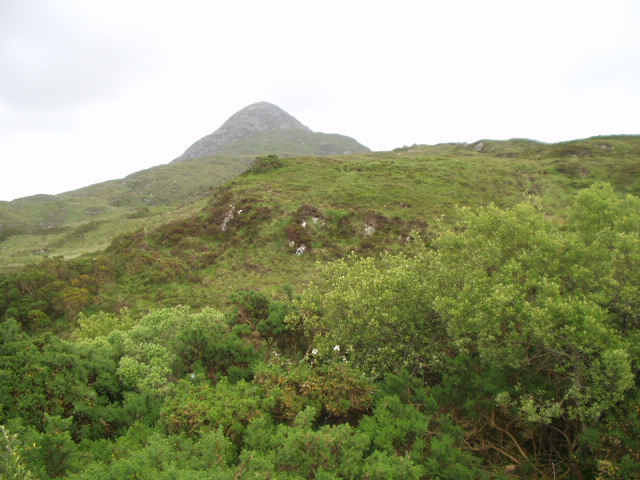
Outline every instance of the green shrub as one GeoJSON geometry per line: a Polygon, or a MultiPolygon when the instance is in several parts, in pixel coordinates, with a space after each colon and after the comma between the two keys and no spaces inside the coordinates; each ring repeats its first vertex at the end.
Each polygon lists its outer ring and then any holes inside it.
{"type": "Polygon", "coordinates": [[[315,430],[311,427],[318,413],[312,407],[308,407],[299,413],[292,426],[282,425],[274,427],[264,418],[253,422],[248,428],[245,448],[241,454],[239,470],[246,476],[241,478],[268,478],[275,473],[286,474],[275,478],[332,479],[361,479],[362,463],[369,440],[367,436],[356,432],[349,425],[327,426],[315,430]]]}
{"type": "Polygon", "coordinates": [[[274,154],[269,155],[256,157],[255,161],[248,171],[251,173],[262,173],[281,168],[285,167],[287,163],[274,154]]]}
{"type": "Polygon", "coordinates": [[[10,480],[30,480],[35,478],[32,473],[26,465],[22,457],[22,445],[17,435],[7,430],[4,425],[0,425],[0,478],[10,480]]]}
{"type": "Polygon", "coordinates": [[[302,363],[296,364],[276,359],[270,364],[257,365],[255,372],[255,382],[264,388],[266,397],[273,405],[271,411],[275,419],[291,422],[308,407],[312,407],[324,423],[328,421],[336,423],[349,422],[356,423],[372,406],[375,387],[372,381],[358,370],[353,368],[349,362],[340,359],[319,364],[302,363]]]}
{"type": "MultiPolygon", "coordinates": [[[[535,202],[526,202],[507,210],[492,205],[478,210],[460,209],[461,224],[444,230],[431,247],[419,244],[414,255],[384,255],[379,258],[352,258],[321,266],[322,281],[304,293],[289,321],[303,324],[319,350],[337,344],[345,347],[358,368],[379,376],[405,369],[431,385],[439,404],[455,414],[456,422],[467,426],[469,444],[476,444],[490,462],[528,465],[541,476],[557,470],[594,469],[592,457],[579,447],[588,429],[597,428],[602,439],[611,434],[601,420],[622,409],[631,413],[634,404],[640,315],[640,198],[617,196],[609,185],[596,185],[581,192],[569,212],[569,223],[562,228],[548,220],[535,202]]],[[[431,452],[457,452],[447,435],[432,441],[431,452]]],[[[637,455],[639,450],[627,441],[628,449],[603,451],[605,459],[620,459],[624,454],[637,455]]],[[[474,476],[475,468],[464,460],[465,467],[456,473],[461,478],[474,476]]],[[[441,476],[438,465],[449,461],[435,459],[430,471],[441,476]]],[[[638,425],[637,420],[625,428],[627,436],[638,425]]],[[[614,431],[625,423],[617,421],[611,424],[614,431]]]]}
{"type": "Polygon", "coordinates": [[[206,381],[190,380],[184,380],[175,385],[163,404],[161,424],[169,434],[184,433],[188,435],[202,434],[215,430],[220,431],[236,445],[241,445],[245,429],[251,420],[264,414],[265,410],[262,398],[264,394],[263,389],[259,386],[243,381],[232,384],[224,378],[214,386],[206,381]]]}

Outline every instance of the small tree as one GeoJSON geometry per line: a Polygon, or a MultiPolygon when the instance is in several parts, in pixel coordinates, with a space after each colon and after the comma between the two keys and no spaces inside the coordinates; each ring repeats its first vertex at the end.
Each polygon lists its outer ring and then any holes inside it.
{"type": "Polygon", "coordinates": [[[626,402],[635,383],[634,358],[638,358],[640,290],[640,200],[635,197],[618,197],[609,186],[597,185],[579,194],[569,216],[570,224],[562,228],[546,219],[538,205],[529,201],[507,210],[491,206],[476,211],[461,209],[462,222],[443,232],[431,248],[424,245],[415,256],[385,255],[377,259],[349,259],[321,267],[322,284],[304,293],[292,322],[302,322],[316,345],[338,344],[347,348],[355,364],[377,375],[405,368],[439,390],[441,401],[455,412],[455,418],[469,429],[468,445],[499,461],[531,465],[541,473],[559,464],[576,469],[574,458],[584,453],[583,462],[591,462],[580,439],[599,426],[598,420],[626,402]]]}

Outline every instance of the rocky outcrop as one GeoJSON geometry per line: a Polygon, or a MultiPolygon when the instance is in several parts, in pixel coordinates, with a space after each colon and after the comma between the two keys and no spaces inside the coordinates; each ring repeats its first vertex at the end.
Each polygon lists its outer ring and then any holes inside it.
{"type": "MultiPolygon", "coordinates": [[[[301,139],[300,144],[318,143],[319,147],[317,154],[322,156],[324,151],[331,152],[331,154],[344,153],[367,152],[368,148],[352,140],[353,144],[347,149],[343,147],[331,148],[331,138],[319,140],[314,137],[318,135],[282,109],[277,106],[267,102],[258,102],[244,108],[233,115],[217,130],[195,142],[179,157],[173,161],[177,162],[216,154],[222,147],[273,132],[276,139],[283,131],[295,131],[300,133],[300,138],[304,139],[309,136],[309,143],[301,139]]],[[[270,153],[281,153],[277,150],[270,153]]],[[[254,152],[259,155],[264,152],[254,152]]]]}

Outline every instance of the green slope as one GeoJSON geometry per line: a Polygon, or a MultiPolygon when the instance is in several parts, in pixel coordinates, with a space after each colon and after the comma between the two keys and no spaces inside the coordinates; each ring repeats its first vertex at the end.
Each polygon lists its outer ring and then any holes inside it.
{"type": "Polygon", "coordinates": [[[0,203],[0,243],[0,265],[19,265],[38,261],[43,254],[71,258],[90,251],[103,248],[117,235],[146,226],[150,227],[184,214],[178,207],[185,207],[200,198],[204,192],[238,175],[247,169],[257,155],[276,153],[284,157],[307,155],[332,155],[338,152],[362,152],[368,150],[352,138],[340,135],[309,132],[303,130],[264,131],[225,145],[214,155],[162,165],[131,174],[124,179],[108,181],[58,195],[38,195],[0,203]],[[73,240],[80,238],[82,245],[73,240]]]}
{"type": "MultiPolygon", "coordinates": [[[[258,175],[246,174],[225,185],[224,196],[247,207],[271,209],[270,222],[261,226],[252,243],[260,242],[267,235],[285,237],[279,228],[292,222],[293,213],[306,204],[319,210],[338,229],[336,222],[349,226],[353,234],[331,246],[321,239],[332,235],[324,232],[315,241],[314,255],[341,256],[350,248],[367,249],[360,244],[378,243],[376,238],[359,238],[367,223],[376,223],[375,216],[388,224],[396,222],[398,233],[404,235],[410,227],[419,226],[428,235],[442,216],[447,220],[455,216],[454,205],[479,206],[492,202],[504,206],[512,205],[529,195],[538,195],[549,215],[562,216],[562,209],[577,190],[598,181],[609,181],[623,192],[640,193],[640,136],[610,136],[552,144],[517,139],[506,141],[485,140],[471,144],[448,144],[406,147],[389,152],[354,154],[345,156],[289,158],[287,167],[258,175]]],[[[105,248],[117,235],[191,216],[205,204],[209,188],[235,177],[251,164],[253,156],[213,156],[165,165],[133,174],[122,180],[111,181],[55,196],[38,196],[0,203],[0,221],[4,238],[0,244],[0,265],[18,265],[40,261],[41,255],[73,257],[105,248]]],[[[288,256],[287,242],[282,241],[270,249],[288,256]]],[[[256,149],[265,138],[256,136],[251,148],[256,149]]],[[[214,192],[213,203],[222,197],[214,192]]]]}
{"type": "Polygon", "coordinates": [[[254,157],[233,157],[214,156],[159,166],[131,174],[124,179],[105,182],[57,195],[38,195],[0,203],[0,265],[18,265],[36,262],[44,255],[72,258],[87,252],[105,248],[115,236],[144,227],[150,227],[190,213],[207,191],[240,174],[252,163],[254,157]]]}
{"type": "Polygon", "coordinates": [[[456,206],[480,206],[494,203],[507,208],[533,196],[547,215],[562,224],[565,207],[572,201],[576,192],[596,182],[608,181],[620,192],[639,193],[640,137],[607,137],[554,145],[519,140],[507,142],[485,141],[482,151],[476,151],[476,145],[416,146],[395,151],[331,157],[305,157],[286,159],[284,167],[258,173],[247,172],[213,192],[207,206],[192,216],[143,232],[117,238],[105,254],[119,281],[113,284],[113,296],[123,299],[125,289],[148,292],[126,302],[132,309],[180,303],[196,305],[220,305],[227,302],[230,293],[239,289],[260,289],[275,293],[286,283],[301,287],[313,279],[315,262],[343,257],[352,253],[371,255],[384,250],[399,251],[410,247],[412,237],[416,231],[427,241],[436,234],[442,222],[453,222],[457,217],[456,206]],[[573,152],[581,149],[587,154],[576,157],[573,152]]]}

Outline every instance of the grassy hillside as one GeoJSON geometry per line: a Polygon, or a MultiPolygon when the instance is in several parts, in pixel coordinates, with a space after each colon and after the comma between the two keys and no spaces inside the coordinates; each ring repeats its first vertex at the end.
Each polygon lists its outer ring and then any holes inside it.
{"type": "Polygon", "coordinates": [[[302,130],[283,130],[255,134],[223,146],[215,155],[162,165],[134,173],[121,180],[108,181],[58,195],[38,195],[0,203],[0,243],[0,266],[15,266],[36,262],[44,255],[73,257],[105,247],[115,236],[144,227],[151,227],[191,212],[183,208],[200,199],[204,192],[238,175],[247,169],[257,155],[277,153],[282,156],[329,155],[347,151],[360,152],[367,149],[351,138],[341,135],[310,132],[302,130]]]}
{"type": "Polygon", "coordinates": [[[58,195],[38,195],[0,203],[0,266],[14,266],[37,262],[44,255],[73,258],[85,253],[105,248],[117,235],[144,227],[148,228],[188,214],[204,204],[198,202],[210,188],[215,187],[241,173],[252,163],[254,157],[231,157],[213,156],[179,163],[163,165],[134,173],[121,180],[108,181],[58,195]]]}
{"type": "MultiPolygon", "coordinates": [[[[548,214],[562,217],[562,209],[577,190],[598,181],[608,181],[621,191],[640,194],[640,138],[635,136],[614,136],[551,144],[524,140],[494,141],[486,140],[472,144],[449,144],[407,147],[393,151],[330,157],[304,157],[287,159],[287,167],[269,172],[242,176],[225,185],[223,196],[238,204],[237,208],[270,209],[270,221],[262,225],[251,243],[281,237],[274,250],[288,256],[288,239],[278,228],[291,224],[296,211],[306,205],[317,209],[331,228],[348,224],[351,234],[333,244],[334,232],[314,225],[313,256],[341,256],[351,248],[364,249],[371,243],[379,243],[375,236],[362,237],[366,225],[391,224],[403,235],[416,226],[428,235],[444,214],[446,220],[455,217],[455,205],[479,206],[493,202],[502,206],[512,205],[529,195],[539,196],[548,214]]],[[[253,157],[220,157],[216,156],[165,165],[135,173],[121,180],[106,182],[56,196],[35,196],[0,204],[0,219],[3,235],[0,245],[0,265],[13,266],[36,262],[44,255],[70,258],[103,249],[118,235],[188,217],[204,206],[207,189],[235,177],[251,164],[253,157]]],[[[222,197],[214,192],[213,203],[222,197]]]]}
{"type": "Polygon", "coordinates": [[[593,139],[550,145],[523,140],[503,142],[483,141],[484,146],[460,144],[409,147],[394,151],[331,157],[304,157],[284,159],[282,167],[258,172],[250,171],[230,181],[211,193],[207,205],[197,211],[174,212],[170,223],[124,235],[114,241],[104,255],[104,262],[113,273],[112,282],[105,286],[104,308],[126,305],[134,309],[144,309],[156,305],[190,304],[196,306],[226,304],[231,293],[240,289],[259,289],[278,294],[283,285],[291,284],[301,288],[315,276],[314,262],[340,258],[352,253],[371,255],[383,250],[396,251],[409,248],[414,231],[428,241],[437,233],[440,224],[453,222],[458,216],[456,206],[476,207],[492,203],[507,208],[534,196],[545,213],[560,224],[564,223],[564,209],[572,200],[576,192],[596,182],[608,181],[620,192],[640,193],[640,139],[636,137],[603,137],[593,139]]]}

